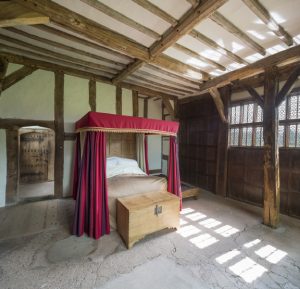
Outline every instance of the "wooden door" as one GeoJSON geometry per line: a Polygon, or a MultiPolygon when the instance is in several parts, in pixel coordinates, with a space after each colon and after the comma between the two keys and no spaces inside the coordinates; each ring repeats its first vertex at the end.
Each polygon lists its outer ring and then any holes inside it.
{"type": "Polygon", "coordinates": [[[27,183],[44,182],[49,180],[49,176],[51,180],[51,172],[49,172],[49,166],[52,162],[51,160],[52,152],[51,154],[52,149],[53,133],[48,131],[42,132],[33,131],[33,132],[24,133],[20,135],[20,183],[27,183]]]}

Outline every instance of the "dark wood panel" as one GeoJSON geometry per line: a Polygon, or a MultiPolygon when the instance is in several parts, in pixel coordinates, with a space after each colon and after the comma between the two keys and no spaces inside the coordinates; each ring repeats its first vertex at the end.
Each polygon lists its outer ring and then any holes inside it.
{"type": "Polygon", "coordinates": [[[215,192],[215,186],[217,159],[218,132],[219,126],[219,117],[214,104],[210,97],[206,97],[206,98],[192,102],[180,105],[178,113],[180,121],[179,144],[179,155],[180,163],[181,179],[186,182],[203,188],[215,192]]]}
{"type": "MultiPolygon", "coordinates": [[[[227,196],[234,199],[250,203],[261,207],[263,203],[263,148],[230,148],[228,154],[228,179],[227,196]]],[[[280,168],[280,184],[281,188],[280,193],[280,211],[283,213],[300,218],[300,149],[285,149],[281,148],[279,152],[280,168]]]]}

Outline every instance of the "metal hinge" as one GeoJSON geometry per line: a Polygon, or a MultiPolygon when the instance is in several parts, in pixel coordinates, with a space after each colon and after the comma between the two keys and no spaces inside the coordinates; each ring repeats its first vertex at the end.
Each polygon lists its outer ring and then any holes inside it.
{"type": "Polygon", "coordinates": [[[162,213],[162,206],[155,205],[157,206],[154,208],[154,214],[158,216],[158,215],[162,213]]]}

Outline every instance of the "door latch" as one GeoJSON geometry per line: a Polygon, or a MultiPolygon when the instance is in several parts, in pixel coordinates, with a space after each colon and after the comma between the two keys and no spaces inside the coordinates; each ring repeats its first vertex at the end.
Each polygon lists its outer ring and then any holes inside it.
{"type": "Polygon", "coordinates": [[[154,209],[154,214],[157,216],[162,213],[162,206],[160,206],[156,205],[154,209]]]}

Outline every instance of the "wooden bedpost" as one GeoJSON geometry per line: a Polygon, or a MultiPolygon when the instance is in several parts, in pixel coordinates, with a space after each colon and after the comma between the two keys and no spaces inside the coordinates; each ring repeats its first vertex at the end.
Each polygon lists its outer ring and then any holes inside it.
{"type": "Polygon", "coordinates": [[[94,79],[90,79],[89,82],[89,103],[91,111],[95,112],[96,110],[96,81],[94,79]]]}
{"type": "Polygon", "coordinates": [[[264,197],[263,220],[263,224],[276,228],[279,222],[280,198],[280,188],[279,167],[279,163],[278,134],[278,108],[275,104],[278,91],[278,75],[275,67],[265,69],[264,98],[264,115],[263,119],[264,149],[264,197]]]}

